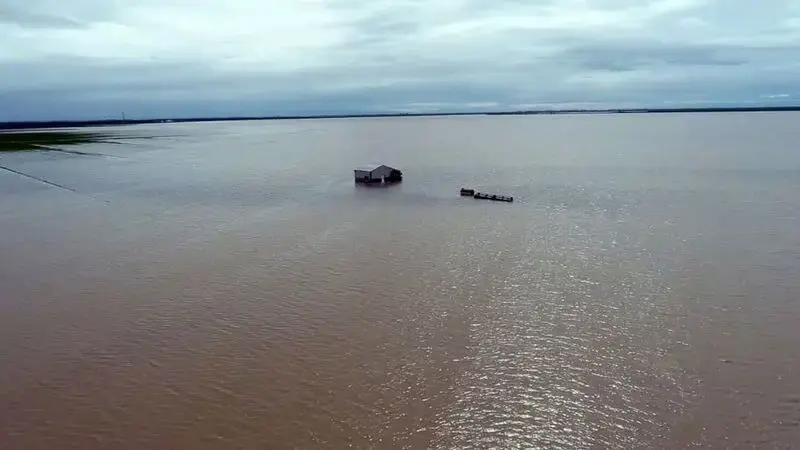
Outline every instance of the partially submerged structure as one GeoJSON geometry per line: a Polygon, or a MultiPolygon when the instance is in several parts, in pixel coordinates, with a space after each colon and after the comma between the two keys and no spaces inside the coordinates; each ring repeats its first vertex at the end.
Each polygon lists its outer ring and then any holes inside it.
{"type": "Polygon", "coordinates": [[[365,166],[357,167],[354,171],[355,182],[358,183],[372,184],[377,183],[394,183],[402,181],[402,173],[400,170],[384,165],[371,165],[369,166],[365,166]]]}
{"type": "Polygon", "coordinates": [[[497,201],[508,202],[513,202],[513,197],[493,194],[489,194],[477,192],[473,189],[461,188],[460,193],[461,196],[467,196],[472,197],[475,199],[481,199],[497,201]]]}
{"type": "Polygon", "coordinates": [[[513,197],[500,195],[480,193],[476,192],[473,197],[473,198],[477,199],[481,199],[497,201],[508,202],[513,202],[513,197]]]}

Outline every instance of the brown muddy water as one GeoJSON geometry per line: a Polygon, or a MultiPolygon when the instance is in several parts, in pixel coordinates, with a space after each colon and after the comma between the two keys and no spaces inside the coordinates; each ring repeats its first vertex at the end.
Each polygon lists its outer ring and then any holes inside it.
{"type": "Polygon", "coordinates": [[[2,171],[0,181],[0,449],[23,449],[504,448],[791,448],[800,442],[800,159],[796,113],[363,119],[145,125],[109,129],[139,139],[78,147],[90,156],[36,151],[0,155],[2,165],[69,187],[74,193],[2,171]],[[404,184],[386,189],[355,188],[351,169],[370,162],[391,164],[405,171],[404,184]],[[513,205],[458,197],[460,187],[516,196],[513,205]]]}

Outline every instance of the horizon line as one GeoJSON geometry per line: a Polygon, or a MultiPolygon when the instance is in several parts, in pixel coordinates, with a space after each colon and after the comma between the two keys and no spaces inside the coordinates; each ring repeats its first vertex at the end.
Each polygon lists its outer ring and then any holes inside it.
{"type": "Polygon", "coordinates": [[[317,114],[270,115],[256,116],[206,116],[184,117],[163,117],[144,119],[94,119],[80,120],[76,119],[5,121],[0,123],[0,129],[15,129],[27,127],[39,127],[48,125],[52,127],[74,126],[112,125],[183,122],[233,121],[262,120],[288,120],[311,119],[391,117],[461,116],[482,115],[541,115],[564,114],[592,114],[599,113],[604,114],[689,113],[714,112],[753,112],[786,111],[800,111],[800,105],[796,106],[743,106],[664,108],[588,108],[517,110],[485,111],[458,111],[444,112],[440,111],[418,112],[392,112],[317,114]]]}

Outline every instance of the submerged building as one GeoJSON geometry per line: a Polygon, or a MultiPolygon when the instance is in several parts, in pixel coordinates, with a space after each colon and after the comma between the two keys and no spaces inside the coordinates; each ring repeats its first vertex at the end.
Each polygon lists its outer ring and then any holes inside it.
{"type": "Polygon", "coordinates": [[[402,172],[399,170],[386,165],[372,165],[370,166],[365,166],[357,167],[354,171],[355,183],[392,183],[402,181],[402,172]]]}

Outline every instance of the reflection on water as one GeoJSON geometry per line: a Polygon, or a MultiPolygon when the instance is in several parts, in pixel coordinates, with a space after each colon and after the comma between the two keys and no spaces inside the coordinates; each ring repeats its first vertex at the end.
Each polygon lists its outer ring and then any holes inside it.
{"type": "Polygon", "coordinates": [[[341,448],[680,448],[695,445],[788,448],[800,439],[800,353],[796,349],[800,291],[800,199],[800,157],[792,152],[794,114],[675,115],[429,118],[148,125],[122,128],[126,134],[161,137],[84,147],[113,157],[37,153],[3,154],[3,164],[72,188],[72,193],[6,173],[0,174],[0,308],[0,440],[5,448],[341,448]],[[403,169],[405,182],[389,189],[358,189],[351,179],[353,166],[378,160],[403,169]],[[477,201],[457,195],[460,186],[515,196],[514,204],[477,201]]]}

